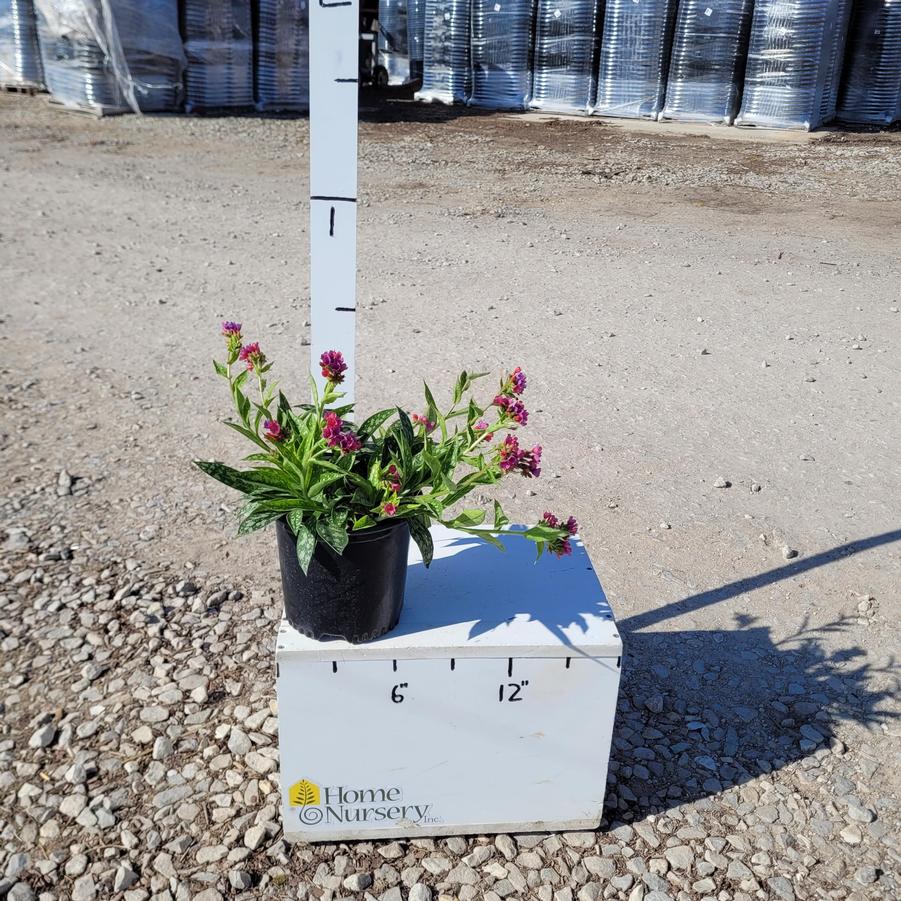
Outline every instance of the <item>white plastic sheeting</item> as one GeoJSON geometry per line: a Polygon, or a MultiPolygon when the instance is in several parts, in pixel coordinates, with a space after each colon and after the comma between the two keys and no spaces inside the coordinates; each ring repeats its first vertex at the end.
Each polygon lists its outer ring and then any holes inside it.
{"type": "Polygon", "coordinates": [[[378,45],[378,63],[387,70],[389,85],[402,85],[410,82],[411,72],[408,39],[408,0],[379,0],[378,22],[379,26],[378,45]]]}
{"type": "Polygon", "coordinates": [[[148,111],[171,110],[180,102],[184,55],[178,28],[177,0],[36,0],[35,6],[45,81],[55,101],[67,106],[101,112],[148,111]]]}
{"type": "Polygon", "coordinates": [[[746,61],[753,6],[753,0],[681,0],[676,21],[665,104],[660,118],[731,124],[738,110],[746,61]]]}
{"type": "Polygon", "coordinates": [[[663,108],[675,18],[678,0],[606,0],[597,86],[597,96],[593,112],[602,115],[635,118],[656,118],[663,108]]]}
{"type": "Polygon", "coordinates": [[[256,71],[256,97],[258,110],[304,111],[309,109],[309,12],[307,0],[258,0],[258,33],[256,71]]]}
{"type": "Polygon", "coordinates": [[[240,108],[253,106],[254,101],[253,78],[253,42],[250,0],[182,0],[182,21],[188,65],[186,75],[186,108],[189,112],[207,109],[240,108]]]}
{"type": "Polygon", "coordinates": [[[772,127],[813,129],[834,117],[851,0],[756,0],[752,24],[742,104],[736,124],[772,127]]]}
{"type": "Polygon", "coordinates": [[[491,109],[523,109],[529,104],[531,85],[532,33],[534,11],[532,0],[472,0],[471,44],[472,92],[468,102],[473,106],[491,109]]]}
{"type": "Polygon", "coordinates": [[[837,118],[845,123],[883,125],[901,118],[901,0],[855,0],[848,37],[843,78],[838,103],[837,118]]]}
{"type": "Polygon", "coordinates": [[[599,38],[598,0],[538,0],[536,19],[531,108],[565,112],[587,112],[592,100],[596,78],[595,61],[599,38]]]}
{"type": "Polygon", "coordinates": [[[424,51],[422,85],[416,99],[446,103],[463,103],[469,98],[471,88],[470,39],[470,0],[425,0],[424,51]]]}
{"type": "Polygon", "coordinates": [[[43,87],[44,81],[38,41],[36,20],[33,0],[0,0],[0,85],[39,88],[43,87]]]}

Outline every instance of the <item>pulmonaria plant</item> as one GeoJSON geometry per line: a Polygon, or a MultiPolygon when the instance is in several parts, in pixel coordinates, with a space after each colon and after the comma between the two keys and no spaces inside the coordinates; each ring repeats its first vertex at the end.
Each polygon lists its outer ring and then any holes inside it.
{"type": "Polygon", "coordinates": [[[311,377],[312,403],[293,407],[269,376],[271,366],[257,341],[245,343],[240,323],[228,321],[221,323],[226,346],[226,362],[213,361],[216,372],[227,381],[238,418],[225,423],[255,445],[255,451],[245,458],[250,467],[239,470],[218,462],[196,462],[203,472],[244,494],[239,535],[259,530],[284,516],[295,535],[299,564],[305,573],[319,541],[340,554],[348,544],[350,533],[393,521],[405,519],[428,567],[434,553],[428,527],[435,521],[503,547],[498,534],[518,535],[536,543],[538,557],[546,550],[560,557],[570,554],[577,523],[571,516],[565,521],[547,511],[537,524],[525,530],[507,528],[509,520],[495,500],[491,525],[486,525],[486,510],[471,508],[449,514],[472,490],[518,474],[529,479],[540,476],[542,447],[522,448],[516,431],[527,423],[528,414],[521,399],[527,379],[519,367],[504,377],[494,398],[484,407],[465,394],[484,373],[461,373],[455,384],[450,408],[442,413],[428,385],[424,386],[425,410],[410,414],[397,407],[378,411],[357,425],[349,420],[354,406],[342,403],[341,387],[347,367],[340,351],[322,353],[319,366],[326,385],[321,393],[311,377]]]}

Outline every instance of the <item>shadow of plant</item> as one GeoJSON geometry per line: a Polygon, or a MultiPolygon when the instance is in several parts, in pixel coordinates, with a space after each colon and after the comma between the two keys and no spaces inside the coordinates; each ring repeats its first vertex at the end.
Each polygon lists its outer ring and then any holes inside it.
{"type": "Polygon", "coordinates": [[[823,626],[811,627],[807,618],[793,634],[775,642],[768,627],[756,625],[754,617],[738,616],[735,631],[723,630],[628,634],[623,637],[627,651],[613,742],[607,816],[613,820],[637,820],[749,781],[830,746],[835,745],[837,727],[847,722],[874,729],[898,715],[887,707],[896,693],[889,681],[879,679],[893,671],[893,662],[880,669],[866,662],[866,653],[860,646],[828,651],[822,636],[845,633],[857,620],[848,616],[823,626]]]}

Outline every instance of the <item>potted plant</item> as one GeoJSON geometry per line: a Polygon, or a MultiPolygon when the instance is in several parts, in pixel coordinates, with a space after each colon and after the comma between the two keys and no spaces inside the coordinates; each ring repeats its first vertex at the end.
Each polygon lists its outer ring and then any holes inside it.
{"type": "Polygon", "coordinates": [[[510,534],[535,542],[538,558],[546,549],[560,557],[571,553],[570,539],[577,531],[576,521],[547,513],[530,529],[511,529],[500,505],[495,500],[491,526],[483,509],[468,508],[449,513],[475,489],[516,473],[529,479],[540,475],[542,447],[522,448],[516,433],[529,419],[521,398],[527,384],[519,367],[501,379],[499,389],[485,405],[466,395],[483,373],[461,373],[455,384],[450,409],[443,413],[426,384],[424,412],[410,414],[397,407],[380,410],[356,424],[348,420],[354,406],[340,403],[346,365],[339,351],[327,351],[319,359],[325,386],[321,393],[311,376],[312,403],[292,406],[269,375],[271,367],[258,342],[245,343],[238,322],[221,324],[227,348],[225,363],[214,361],[215,371],[228,382],[237,417],[224,423],[255,445],[242,470],[217,462],[195,461],[200,470],[244,495],[238,535],[246,534],[275,523],[287,619],[295,629],[313,638],[341,637],[355,643],[372,640],[396,626],[403,601],[409,539],[415,540],[427,567],[434,553],[429,528],[436,521],[504,548],[497,535],[510,534]]]}

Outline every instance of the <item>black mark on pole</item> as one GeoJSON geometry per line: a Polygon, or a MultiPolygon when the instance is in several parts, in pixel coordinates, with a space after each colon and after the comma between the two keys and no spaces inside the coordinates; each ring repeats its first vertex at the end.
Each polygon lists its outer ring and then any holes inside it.
{"type": "Polygon", "coordinates": [[[277,679],[279,678],[280,674],[280,669],[279,664],[280,663],[276,662],[276,673],[277,679]]]}
{"type": "Polygon", "coordinates": [[[360,79],[356,78],[337,78],[333,80],[337,83],[358,83],[360,79]]]}
{"type": "Polygon", "coordinates": [[[325,0],[319,0],[320,7],[325,8],[329,8],[351,6],[352,4],[351,0],[333,0],[333,2],[325,2],[325,0]]]}
{"type": "Polygon", "coordinates": [[[311,200],[315,200],[335,202],[341,202],[356,203],[358,198],[341,196],[323,195],[311,195],[311,200]]]}
{"type": "Polygon", "coordinates": [[[450,668],[452,672],[455,668],[455,659],[451,657],[450,664],[450,668]]]}
{"type": "Polygon", "coordinates": [[[618,657],[617,660],[617,668],[620,668],[621,666],[621,657],[618,657]]]}
{"type": "Polygon", "coordinates": [[[392,660],[392,667],[394,672],[398,671],[397,670],[397,660],[395,659],[396,660],[392,660]]]}
{"type": "Polygon", "coordinates": [[[337,673],[337,663],[333,661],[332,664],[332,671],[333,673],[337,673]]]}
{"type": "Polygon", "coordinates": [[[336,307],[335,310],[341,312],[356,312],[356,308],[354,306],[353,308],[349,307],[336,307]]]}
{"type": "Polygon", "coordinates": [[[511,657],[512,658],[508,658],[508,677],[512,676],[513,670],[513,658],[511,657]]]}
{"type": "Polygon", "coordinates": [[[329,236],[332,237],[334,236],[335,217],[335,208],[333,205],[330,210],[329,236]]]}
{"type": "Polygon", "coordinates": [[[569,669],[571,665],[571,658],[567,656],[565,665],[566,669],[569,669]]]}

